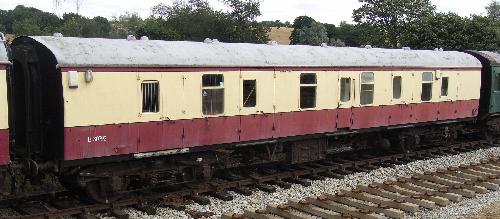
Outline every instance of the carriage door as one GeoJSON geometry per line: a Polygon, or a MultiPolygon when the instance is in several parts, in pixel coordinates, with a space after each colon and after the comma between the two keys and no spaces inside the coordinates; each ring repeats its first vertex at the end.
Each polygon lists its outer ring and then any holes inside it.
{"type": "Polygon", "coordinates": [[[352,124],[352,109],[355,97],[354,91],[354,87],[355,80],[352,73],[348,72],[338,72],[338,87],[339,91],[338,102],[339,100],[337,119],[337,128],[339,129],[350,128],[352,124]]]}
{"type": "Polygon", "coordinates": [[[274,119],[273,114],[274,110],[273,106],[274,92],[274,76],[268,72],[242,71],[240,75],[239,104],[238,102],[241,118],[241,124],[240,141],[248,141],[272,138],[275,132],[273,127],[274,119]]]}
{"type": "Polygon", "coordinates": [[[493,88],[491,94],[490,110],[488,111],[491,113],[496,113],[500,112],[500,66],[492,66],[492,79],[493,77],[492,84],[493,82],[492,87],[493,88]]]}

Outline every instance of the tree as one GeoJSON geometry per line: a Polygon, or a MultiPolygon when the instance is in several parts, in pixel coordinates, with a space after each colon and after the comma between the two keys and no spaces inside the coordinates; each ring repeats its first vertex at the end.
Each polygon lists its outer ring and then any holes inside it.
{"type": "Polygon", "coordinates": [[[453,50],[454,49],[465,49],[469,46],[465,45],[469,41],[469,37],[467,33],[467,19],[460,16],[454,13],[438,13],[436,14],[427,16],[421,20],[415,21],[408,25],[407,31],[402,38],[403,38],[403,45],[417,49],[428,49],[441,48],[453,50]]]}
{"type": "Polygon", "coordinates": [[[137,31],[137,36],[148,36],[150,39],[155,40],[177,40],[181,39],[181,37],[178,33],[171,29],[168,25],[163,19],[151,17],[151,18],[146,19],[144,23],[137,31]]]}
{"type": "Polygon", "coordinates": [[[404,45],[418,49],[424,49],[443,48],[451,50],[496,50],[500,48],[500,35],[497,28],[497,24],[493,18],[479,16],[475,15],[471,17],[462,17],[453,13],[439,13],[425,17],[418,21],[412,22],[409,26],[408,30],[403,37],[404,45]]]}
{"type": "Polygon", "coordinates": [[[226,12],[213,9],[206,0],[176,0],[173,4],[169,5],[160,4],[153,7],[152,10],[153,17],[164,20],[163,26],[168,28],[178,34],[182,39],[189,40],[201,41],[207,38],[214,38],[228,42],[264,42],[268,40],[267,32],[269,27],[261,23],[255,21],[256,17],[260,16],[260,2],[253,0],[223,0],[230,10],[226,12]]]}
{"type": "Polygon", "coordinates": [[[129,35],[135,35],[138,29],[143,25],[144,21],[137,13],[126,13],[117,17],[113,17],[113,18],[110,23],[111,26],[110,37],[115,38],[124,38],[129,35]]]}
{"type": "Polygon", "coordinates": [[[295,29],[301,29],[307,27],[311,27],[313,23],[317,22],[312,18],[308,16],[300,16],[295,19],[293,25],[291,26],[295,29]]]}
{"type": "Polygon", "coordinates": [[[18,35],[40,35],[44,34],[40,27],[38,26],[34,20],[29,19],[25,19],[23,20],[14,22],[14,24],[12,24],[12,28],[13,32],[14,33],[18,35]]]}
{"type": "Polygon", "coordinates": [[[67,13],[63,15],[63,21],[64,23],[62,28],[62,32],[64,35],[78,37],[109,37],[111,26],[109,22],[106,18],[102,17],[95,17],[92,19],[73,13],[67,13]]]}
{"type": "Polygon", "coordinates": [[[489,4],[486,8],[488,16],[489,17],[500,21],[500,3],[496,0],[495,0],[489,4]]]}
{"type": "Polygon", "coordinates": [[[467,34],[469,37],[468,45],[467,49],[482,50],[500,50],[500,32],[498,28],[498,20],[490,17],[486,17],[475,15],[473,15],[467,23],[467,34]]]}
{"type": "Polygon", "coordinates": [[[20,5],[13,10],[0,12],[0,22],[8,33],[13,33],[19,35],[28,34],[45,35],[49,35],[55,32],[59,31],[62,24],[62,20],[54,14],[46,12],[33,8],[20,5]],[[14,25],[16,25],[15,32],[14,29],[14,25]],[[29,31],[29,33],[25,32],[22,31],[29,31]]]}
{"type": "Polygon", "coordinates": [[[230,9],[227,13],[230,17],[232,33],[230,35],[229,41],[236,42],[253,42],[257,43],[261,42],[265,42],[269,40],[268,35],[270,28],[261,23],[256,21],[256,18],[262,15],[260,8],[260,0],[222,0],[230,9]]]}
{"type": "Polygon", "coordinates": [[[384,46],[395,48],[400,46],[401,37],[405,30],[408,24],[412,22],[434,13],[435,9],[435,6],[431,4],[430,0],[359,0],[364,4],[359,8],[353,11],[353,15],[354,21],[358,23],[372,26],[376,28],[381,36],[384,40],[384,46]]]}
{"type": "Polygon", "coordinates": [[[365,45],[382,45],[384,42],[384,40],[380,38],[380,36],[377,31],[373,26],[365,24],[350,24],[344,21],[342,21],[338,27],[332,24],[324,24],[327,30],[327,34],[330,41],[329,45],[336,46],[340,46],[359,47],[365,45]]]}
{"type": "Polygon", "coordinates": [[[99,17],[94,17],[91,22],[92,22],[92,24],[95,28],[95,33],[92,35],[95,37],[109,37],[112,28],[111,24],[108,19],[98,16],[99,17]]]}
{"type": "Polygon", "coordinates": [[[277,20],[273,21],[262,21],[261,23],[267,27],[277,27],[278,29],[282,27],[286,27],[288,28],[292,26],[290,23],[291,22],[285,21],[287,22],[281,22],[280,20],[277,20]]]}
{"type": "Polygon", "coordinates": [[[232,31],[230,28],[231,24],[229,16],[220,11],[217,11],[210,7],[208,3],[204,0],[198,0],[186,2],[179,0],[170,5],[165,5],[161,4],[153,7],[153,17],[166,21],[163,26],[175,31],[180,37],[180,39],[198,41],[202,41],[206,38],[216,38],[222,40],[229,40],[229,35],[232,31]]]}
{"type": "Polygon", "coordinates": [[[323,43],[328,43],[331,41],[329,40],[327,30],[323,24],[317,22],[313,19],[309,17],[305,16],[301,16],[296,18],[293,25],[294,29],[290,37],[291,43],[289,44],[296,45],[320,45],[323,43]]]}

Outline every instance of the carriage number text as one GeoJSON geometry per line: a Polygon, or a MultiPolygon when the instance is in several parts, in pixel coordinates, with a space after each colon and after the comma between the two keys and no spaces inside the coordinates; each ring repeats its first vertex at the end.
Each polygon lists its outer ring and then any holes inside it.
{"type": "Polygon", "coordinates": [[[96,136],[94,137],[88,137],[87,141],[89,142],[87,143],[96,142],[106,142],[107,138],[107,136],[96,136]]]}

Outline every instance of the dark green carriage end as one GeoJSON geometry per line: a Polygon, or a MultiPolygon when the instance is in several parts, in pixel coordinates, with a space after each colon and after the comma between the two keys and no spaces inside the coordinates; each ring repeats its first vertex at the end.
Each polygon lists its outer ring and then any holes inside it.
{"type": "Polygon", "coordinates": [[[468,51],[468,53],[474,56],[480,60],[483,66],[482,70],[480,107],[479,112],[479,118],[485,118],[500,115],[500,52],[482,51],[468,51]]]}

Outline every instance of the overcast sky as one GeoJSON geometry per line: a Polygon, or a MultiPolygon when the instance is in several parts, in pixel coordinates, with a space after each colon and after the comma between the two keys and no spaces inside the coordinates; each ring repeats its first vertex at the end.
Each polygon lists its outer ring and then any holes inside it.
{"type": "MultiPolygon", "coordinates": [[[[359,0],[263,0],[262,9],[263,15],[258,20],[272,20],[293,21],[295,17],[303,15],[308,15],[321,22],[337,24],[343,21],[352,22],[352,11],[360,6],[359,0]]],[[[88,17],[101,16],[109,18],[128,12],[134,12],[138,13],[145,18],[150,15],[150,8],[155,5],[161,3],[170,4],[173,0],[81,0],[80,14],[88,17]]],[[[473,14],[485,14],[485,6],[493,0],[431,0],[437,7],[438,11],[445,12],[454,12],[462,16],[467,16],[473,14]]],[[[65,12],[76,12],[76,0],[60,0],[64,1],[60,9],[56,9],[53,4],[54,0],[0,0],[0,9],[11,9],[20,4],[33,7],[60,15],[65,12]]],[[[209,0],[214,7],[220,9],[224,9],[224,6],[217,0],[209,0]]]]}

